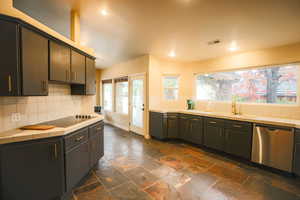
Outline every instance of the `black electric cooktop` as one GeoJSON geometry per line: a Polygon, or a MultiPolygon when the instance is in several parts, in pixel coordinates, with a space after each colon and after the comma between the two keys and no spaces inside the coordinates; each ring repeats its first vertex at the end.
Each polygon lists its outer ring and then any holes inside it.
{"type": "Polygon", "coordinates": [[[55,120],[41,123],[40,125],[53,125],[53,126],[65,128],[71,126],[88,120],[94,118],[93,116],[89,115],[75,115],[77,116],[73,116],[62,118],[55,120]]]}

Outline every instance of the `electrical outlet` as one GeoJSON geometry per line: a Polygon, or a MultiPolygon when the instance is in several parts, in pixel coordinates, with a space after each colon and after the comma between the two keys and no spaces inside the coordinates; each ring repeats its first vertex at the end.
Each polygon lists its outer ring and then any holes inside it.
{"type": "Polygon", "coordinates": [[[11,116],[11,121],[13,122],[17,122],[21,120],[21,114],[19,113],[12,113],[11,116]]]}

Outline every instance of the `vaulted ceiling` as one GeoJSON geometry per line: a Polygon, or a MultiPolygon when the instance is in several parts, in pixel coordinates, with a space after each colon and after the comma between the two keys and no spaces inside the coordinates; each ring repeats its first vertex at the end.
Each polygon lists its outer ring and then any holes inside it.
{"type": "Polygon", "coordinates": [[[175,59],[186,61],[192,61],[222,56],[229,54],[228,48],[231,42],[235,40],[240,52],[283,45],[300,41],[300,0],[83,0],[77,5],[81,16],[81,43],[95,49],[97,56],[97,67],[108,67],[112,65],[132,58],[141,55],[150,54],[162,57],[167,57],[170,51],[174,51],[176,55],[175,59]],[[207,42],[218,39],[222,42],[215,45],[208,45],[207,42]],[[103,9],[107,15],[102,15],[103,9]]]}

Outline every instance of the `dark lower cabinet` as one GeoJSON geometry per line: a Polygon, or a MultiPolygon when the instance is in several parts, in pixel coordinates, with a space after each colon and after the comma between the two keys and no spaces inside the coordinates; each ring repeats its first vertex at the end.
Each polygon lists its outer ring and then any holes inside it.
{"type": "Polygon", "coordinates": [[[165,130],[166,130],[164,120],[165,122],[164,115],[162,113],[154,112],[150,112],[149,115],[149,133],[152,137],[163,140],[166,139],[167,139],[167,134],[165,130]]]}
{"type": "Polygon", "coordinates": [[[90,156],[90,167],[93,167],[99,160],[104,154],[104,126],[103,122],[101,122],[94,125],[89,128],[89,138],[90,156]]]}
{"type": "Polygon", "coordinates": [[[188,138],[190,137],[190,125],[189,121],[190,117],[186,115],[179,115],[179,135],[180,139],[187,140],[188,142],[188,138]]]}
{"type": "Polygon", "coordinates": [[[252,133],[250,132],[234,130],[229,129],[225,129],[225,152],[237,156],[250,160],[251,158],[251,149],[252,133]]]}
{"type": "Polygon", "coordinates": [[[186,141],[196,144],[203,144],[203,118],[199,116],[187,115],[180,115],[179,119],[180,123],[179,122],[180,126],[179,131],[180,138],[186,141]]]}
{"type": "Polygon", "coordinates": [[[63,194],[65,185],[64,178],[64,167],[63,144],[62,138],[54,138],[50,139],[46,139],[28,142],[10,144],[1,146],[0,155],[1,165],[0,170],[1,188],[0,199],[7,200],[17,200],[21,199],[40,200],[50,200],[59,197],[63,194]]]}
{"type": "Polygon", "coordinates": [[[298,176],[300,176],[300,130],[298,129],[296,129],[295,134],[295,144],[294,149],[295,147],[294,156],[294,161],[293,172],[298,176]]]}
{"type": "Polygon", "coordinates": [[[211,125],[207,125],[206,123],[204,131],[204,139],[203,144],[208,147],[214,149],[222,151],[224,151],[224,142],[225,144],[224,135],[224,129],[221,127],[211,125]]]}
{"type": "Polygon", "coordinates": [[[167,137],[171,139],[175,139],[179,138],[179,132],[178,127],[179,129],[179,122],[178,124],[179,120],[177,114],[171,114],[167,116],[167,137]]]}
{"type": "Polygon", "coordinates": [[[89,149],[89,145],[88,141],[85,141],[80,144],[76,146],[72,149],[70,151],[66,152],[65,158],[66,168],[66,191],[69,191],[80,182],[81,179],[85,177],[85,175],[89,172],[90,168],[90,164],[89,157],[90,159],[89,149]]]}

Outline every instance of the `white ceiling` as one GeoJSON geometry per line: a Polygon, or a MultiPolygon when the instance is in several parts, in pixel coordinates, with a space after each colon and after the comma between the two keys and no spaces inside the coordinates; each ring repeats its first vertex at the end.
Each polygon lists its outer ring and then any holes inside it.
{"type": "Polygon", "coordinates": [[[82,0],[80,7],[81,21],[81,37],[82,43],[95,49],[97,56],[97,68],[108,67],[114,64],[136,57],[140,55],[149,54],[167,58],[169,51],[174,50],[177,55],[175,59],[181,60],[192,61],[221,56],[228,54],[228,47],[231,41],[235,40],[240,48],[240,51],[245,51],[282,45],[300,41],[300,0],[82,0]],[[216,39],[220,39],[222,43],[212,46],[208,46],[207,42],[216,39]],[[100,14],[100,9],[106,9],[109,13],[106,17],[100,14]]]}

